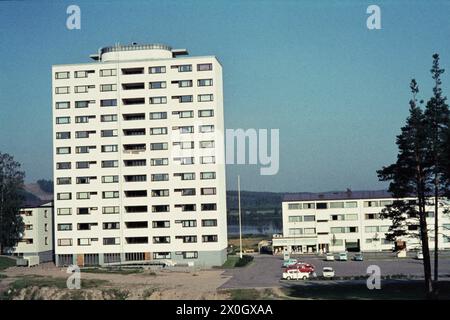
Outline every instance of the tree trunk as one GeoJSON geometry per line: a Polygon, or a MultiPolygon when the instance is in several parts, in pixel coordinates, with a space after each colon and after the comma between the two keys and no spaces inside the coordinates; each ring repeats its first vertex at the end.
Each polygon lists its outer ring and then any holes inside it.
{"type": "Polygon", "coordinates": [[[434,221],[435,225],[435,230],[434,234],[435,238],[434,257],[434,274],[435,290],[437,290],[438,276],[438,230],[438,208],[439,194],[438,175],[436,175],[435,178],[435,214],[434,212],[435,217],[434,221]]]}
{"type": "Polygon", "coordinates": [[[428,234],[426,218],[426,212],[424,204],[419,212],[420,220],[421,237],[422,243],[423,261],[424,271],[425,283],[426,293],[426,297],[429,299],[433,298],[433,287],[431,267],[430,251],[429,249],[428,234]]]}

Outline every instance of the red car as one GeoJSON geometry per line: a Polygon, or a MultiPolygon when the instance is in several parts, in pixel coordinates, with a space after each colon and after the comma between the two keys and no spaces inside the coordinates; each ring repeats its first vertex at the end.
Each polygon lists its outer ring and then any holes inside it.
{"type": "Polygon", "coordinates": [[[311,264],[305,263],[298,263],[296,264],[291,265],[286,269],[297,269],[301,272],[305,272],[310,273],[315,271],[315,267],[311,264]]]}

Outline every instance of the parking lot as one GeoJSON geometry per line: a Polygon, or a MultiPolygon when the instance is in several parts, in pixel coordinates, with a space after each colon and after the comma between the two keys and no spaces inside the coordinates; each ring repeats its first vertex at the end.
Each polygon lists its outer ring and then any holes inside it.
{"type": "MultiPolygon", "coordinates": [[[[402,259],[386,256],[387,257],[366,258],[362,261],[324,261],[323,258],[316,256],[294,256],[293,258],[312,264],[316,267],[316,272],[318,276],[322,275],[322,268],[326,266],[334,269],[337,277],[363,276],[367,275],[367,267],[370,265],[376,265],[380,267],[382,276],[393,275],[398,275],[423,276],[423,268],[422,261],[409,258],[402,258],[402,259]]],[[[231,276],[230,280],[223,284],[220,288],[254,288],[273,287],[280,286],[280,282],[282,270],[281,266],[283,261],[282,256],[262,255],[254,255],[254,260],[248,267],[230,269],[225,271],[224,276],[231,276]]],[[[450,277],[450,257],[446,256],[440,259],[439,270],[442,277],[450,277]]]]}

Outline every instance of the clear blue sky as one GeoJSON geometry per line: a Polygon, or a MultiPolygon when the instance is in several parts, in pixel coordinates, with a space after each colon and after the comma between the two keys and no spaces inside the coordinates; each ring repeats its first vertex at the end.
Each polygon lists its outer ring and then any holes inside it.
{"type": "Polygon", "coordinates": [[[393,162],[396,156],[395,138],[408,113],[409,83],[411,77],[417,78],[424,99],[431,95],[430,65],[433,52],[441,53],[442,66],[448,70],[444,75],[444,93],[450,93],[450,1],[187,1],[42,1],[0,2],[0,150],[11,154],[24,165],[28,181],[52,177],[51,64],[87,62],[89,54],[96,52],[99,47],[120,43],[165,43],[177,48],[187,48],[191,55],[217,55],[224,66],[225,122],[226,128],[280,128],[280,170],[276,176],[260,176],[258,166],[227,165],[228,189],[236,189],[236,175],[241,173],[242,189],[286,192],[335,190],[350,187],[354,189],[376,189],[386,187],[377,180],[375,171],[383,165],[393,162]],[[366,27],[366,7],[374,3],[381,7],[382,29],[369,31],[366,27]],[[81,7],[81,30],[66,30],[66,7],[75,3],[81,7]]]}

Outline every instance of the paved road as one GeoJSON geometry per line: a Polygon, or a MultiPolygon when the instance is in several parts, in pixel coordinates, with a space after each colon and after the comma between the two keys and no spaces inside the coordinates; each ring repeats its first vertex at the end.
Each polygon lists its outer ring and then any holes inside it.
{"type": "MultiPolygon", "coordinates": [[[[400,260],[396,258],[390,259],[369,259],[361,262],[351,261],[342,262],[338,261],[324,261],[320,258],[315,256],[306,256],[299,258],[303,261],[313,264],[316,268],[317,275],[321,276],[321,271],[324,266],[330,266],[334,268],[337,276],[356,276],[367,275],[366,270],[369,265],[379,265],[382,275],[396,275],[400,274],[420,276],[423,275],[423,266],[421,261],[408,258],[400,260]]],[[[256,288],[280,286],[280,281],[282,269],[282,257],[278,256],[264,255],[255,255],[254,261],[247,267],[226,270],[224,276],[231,276],[231,279],[221,286],[221,288],[256,288]]],[[[439,268],[440,274],[450,276],[450,258],[441,258],[439,268]]]]}

